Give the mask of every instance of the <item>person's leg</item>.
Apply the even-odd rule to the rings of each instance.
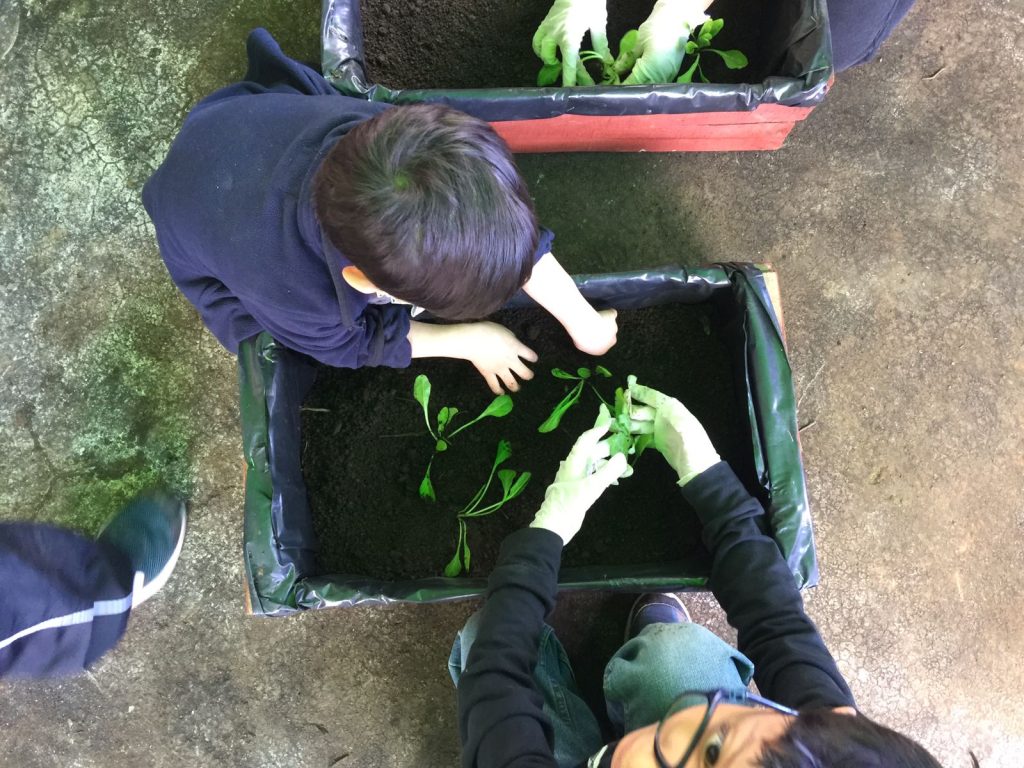
[[[576,767],[598,750],[603,744],[599,726],[592,712],[580,695],[566,652],[550,626],[545,625],[540,644],[537,667],[534,672],[534,679],[543,697],[543,710],[552,722],[555,746],[555,760],[563,768]],[[480,612],[473,614],[456,636],[449,659],[449,672],[456,687],[468,660],[471,647],[476,636]]]
[[[54,526],[26,523],[0,524],[0,677],[52,677],[80,672],[114,646],[124,632],[130,611],[133,573],[126,557],[111,547]]]
[[[180,553],[184,536],[185,510],[181,502],[160,495],[138,498],[111,519],[95,542],[70,531],[49,525],[25,523],[0,523],[0,677],[52,677],[81,672],[116,644],[125,630],[131,609],[149,597],[165,583]]]
[[[706,629],[685,619],[657,619],[647,623],[617,651],[605,668],[604,691],[609,717],[621,734],[660,720],[683,691],[705,692],[720,689],[739,692],[745,690],[753,675],[753,664],[743,655]]]
[[[914,0],[828,0],[827,4],[832,41],[834,70],[839,72],[873,59],[881,45],[914,4]]]

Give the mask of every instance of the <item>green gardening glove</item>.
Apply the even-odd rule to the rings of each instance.
[[[547,488],[544,500],[529,527],[548,529],[562,538],[563,545],[568,544],[582,526],[586,513],[608,487],[616,482],[629,469],[626,456],[620,453],[609,458],[610,450],[607,441],[602,439],[608,431],[612,421],[607,408],[602,407],[595,427],[583,433],[577,440],[567,457],[560,465],[552,484]]]
[[[653,434],[653,444],[678,474],[680,487],[684,486],[691,480],[721,460],[702,425],[678,400],[651,388],[637,384],[635,376],[628,376],[628,387],[633,405],[630,414],[634,434]]]
[[[685,54],[685,46],[693,30],[709,19],[704,10],[711,4],[711,0],[658,0],[647,20],[639,27],[636,45],[627,55],[631,58],[637,58],[629,76],[624,80],[624,84],[650,84],[674,82]],[[622,71],[628,66],[628,62],[624,63],[620,54],[620,60],[616,62],[616,69]]]
[[[533,39],[533,51],[547,66],[556,66],[558,62],[557,51],[561,50],[562,85],[568,87],[578,85],[594,85],[593,80],[579,59],[579,51],[584,34],[589,30],[594,51],[610,66],[613,59],[608,46],[606,31],[607,13],[605,0],[555,0],[549,12],[538,28]]]

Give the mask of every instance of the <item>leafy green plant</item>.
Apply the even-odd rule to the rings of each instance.
[[[425,423],[429,433],[435,442],[434,453],[429,461],[419,488],[420,497],[436,501],[436,494],[430,475],[433,461],[437,454],[446,451],[456,435],[485,418],[491,417],[500,418],[509,414],[513,408],[512,398],[507,395],[497,396],[477,417],[455,429],[451,429],[455,418],[462,412],[455,406],[446,406],[439,409],[436,416],[436,428],[432,424],[429,407],[432,388],[429,378],[423,374],[419,374],[414,381],[413,394],[415,399],[422,407]]]
[[[444,576],[455,577],[464,572],[468,573],[471,565],[471,552],[468,542],[467,520],[488,516],[499,510],[504,505],[521,494],[530,481],[531,473],[527,471],[519,473],[512,469],[498,469],[512,454],[510,443],[502,439],[498,445],[490,473],[486,481],[472,498],[457,514],[458,536],[455,554],[444,570]],[[493,482],[496,475],[502,490],[501,499],[486,506],[481,506]]]
[[[611,455],[622,454],[633,457],[629,464],[633,466],[646,449],[650,446],[653,440],[653,435],[647,434],[633,435],[630,412],[632,404],[629,389],[620,388],[616,388],[614,406],[611,413],[612,421],[609,429],[611,434],[608,440]],[[634,384],[637,377],[629,376],[627,381]]]
[[[702,82],[710,82],[704,74],[700,64],[702,53],[713,53],[720,57],[727,68],[735,70],[745,68],[749,63],[747,57],[738,49],[724,50],[710,47],[712,39],[724,28],[724,19],[710,19],[699,27],[699,31],[695,29],[694,38],[686,43],[685,52],[686,56],[693,55],[694,59],[688,68],[675,81],[679,83],[691,83],[696,72]]]
[[[685,44],[685,55],[694,57],[687,68],[675,79],[679,83],[691,83],[695,74],[704,82],[709,82],[701,66],[701,54],[712,53],[721,58],[727,68],[735,70],[746,68],[749,63],[745,54],[736,49],[724,50],[710,47],[712,40],[724,28],[724,19],[710,19],[693,30],[691,37]],[[610,64],[594,50],[580,50],[580,62],[599,61],[601,68],[601,85],[620,85],[626,79],[636,63],[638,57],[637,46],[639,31],[635,29],[627,31],[620,41],[618,54]],[[562,73],[562,62],[545,64],[538,73],[537,86],[551,86],[556,84]]]
[[[575,375],[559,368],[552,369],[551,373],[556,378],[577,382],[574,386],[556,406],[548,417],[538,428],[538,432],[547,433],[557,428],[566,412],[579,400],[584,388],[589,381],[603,403],[605,401],[591,382],[594,375],[609,378],[613,374],[604,367],[599,365],[592,370],[585,367],[578,368]]]

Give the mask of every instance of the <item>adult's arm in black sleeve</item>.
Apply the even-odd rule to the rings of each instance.
[[[511,534],[503,543],[497,564],[490,577],[476,637],[458,687],[458,720],[463,747],[462,764],[465,768],[549,768],[556,765],[553,755],[553,734],[550,722],[542,710],[543,699],[533,680],[544,622],[554,605],[563,542],[559,536],[541,528],[527,528]]]
[[[703,540],[713,559],[710,587],[726,612],[730,624],[738,630],[738,648],[754,662],[756,683],[762,694],[794,708],[854,706],[852,694],[814,624],[805,612],[799,591],[776,542],[763,533],[758,523],[765,513],[760,503],[749,495],[727,463],[720,461],[684,486],[683,495],[696,511],[703,526]]]

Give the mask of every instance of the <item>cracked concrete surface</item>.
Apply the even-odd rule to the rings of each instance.
[[[839,77],[833,92],[778,152],[722,155],[535,156],[520,161],[545,222],[558,233],[556,252],[573,271],[602,271],[665,263],[738,259],[774,262],[780,271],[822,570],[822,585],[806,601],[866,714],[922,740],[948,766],[967,766],[971,749],[985,768],[1018,767],[1024,748],[1022,589],[1024,585],[1024,280],[1020,267],[1024,95],[1014,86],[1024,74],[1024,16],[1017,2],[953,2],[914,10],[873,64]],[[244,33],[264,24],[297,59],[316,60],[319,3],[192,1],[181,4],[41,0],[21,4],[19,37],[0,62],[0,436],[0,516],[97,524],[84,510],[131,491],[113,482],[122,475],[141,483],[150,464],[192,488],[191,528],[178,573],[161,595],[136,613],[122,644],[85,677],[63,682],[0,684],[0,766],[446,766],[457,762],[454,697],[445,669],[449,641],[474,604],[332,611],[285,620],[246,619],[241,609],[241,474],[234,362],[201,327],[164,273],[138,192],[196,98],[242,74]],[[555,621],[583,670],[597,669],[593,644],[611,635],[596,618],[622,613],[622,599],[590,595],[563,597]],[[697,616],[724,631],[721,614],[706,597],[694,597]]]

